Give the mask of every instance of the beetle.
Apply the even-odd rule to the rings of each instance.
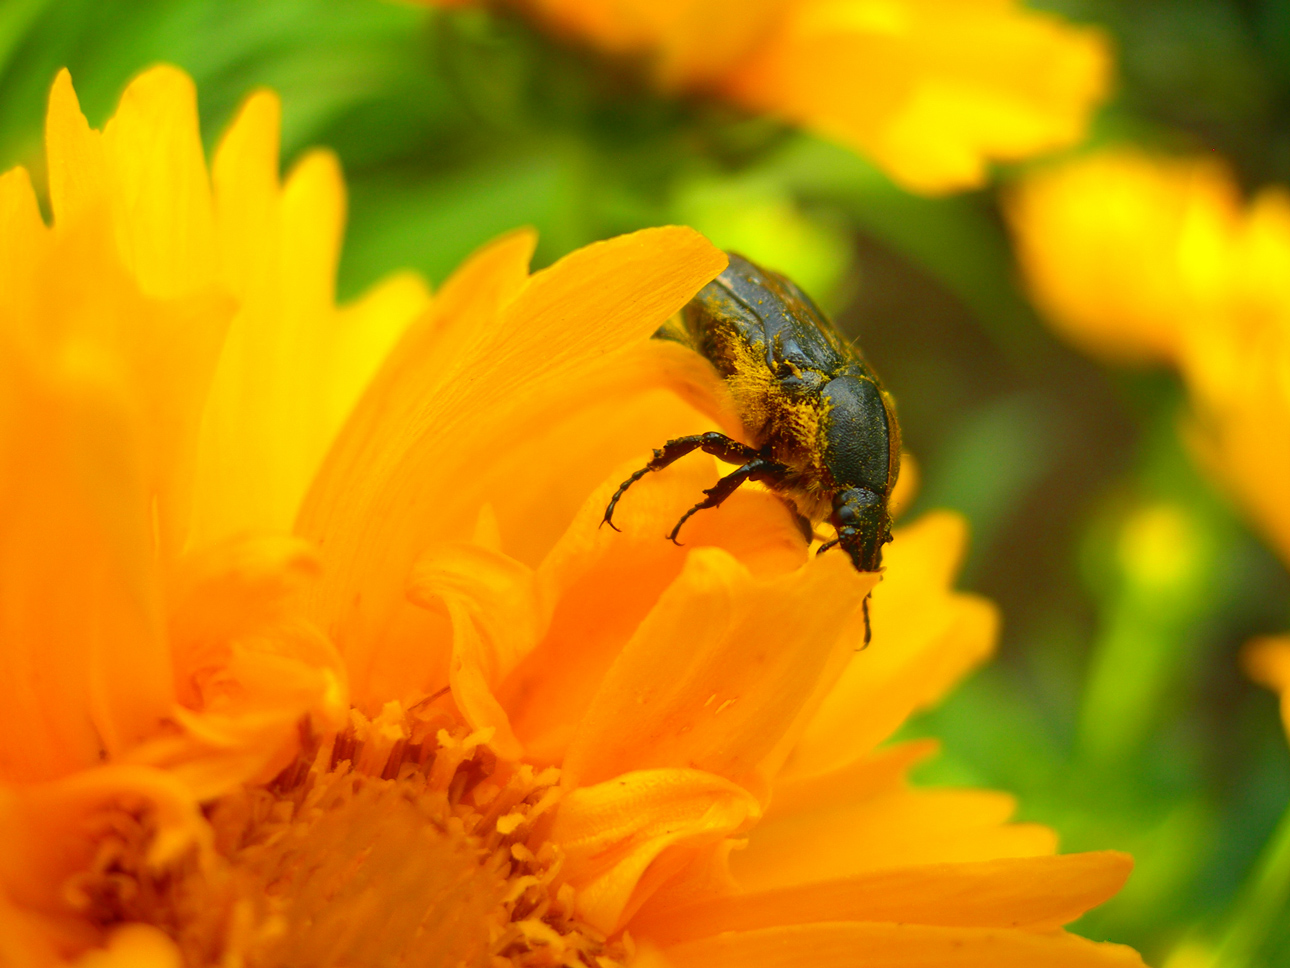
[[[759,481],[786,501],[810,540],[815,525],[827,518],[837,533],[818,552],[841,547],[859,572],[880,570],[883,546],[892,539],[888,505],[899,471],[901,440],[894,402],[856,349],[846,341],[815,303],[790,280],[731,252],[728,267],[702,289],[656,337],[679,340],[706,358],[724,379],[741,418],[746,443],[715,431],[668,440],[645,466],[625,480],[610,499],[602,523],[614,528],[613,513],[626,491],[641,478],[698,449],[739,467],[704,492],[705,497],[682,516],[668,536],[675,544],[684,522],[701,510],[718,507],[746,481]],[[865,644],[869,641],[868,600],[865,604]]]

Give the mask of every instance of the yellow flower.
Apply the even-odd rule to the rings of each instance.
[[[1189,435],[1199,458],[1227,487],[1288,563],[1290,559],[1290,350],[1290,194],[1279,188],[1267,189],[1244,208],[1231,178],[1212,162],[1165,160],[1123,150],[1106,152],[1033,175],[1014,194],[1010,211],[1019,255],[1037,302],[1065,335],[1096,354],[1117,360],[1169,362],[1178,368],[1188,386],[1193,412]]]
[[[1241,654],[1242,664],[1248,676],[1253,680],[1279,694],[1282,721],[1288,735],[1290,735],[1290,636],[1268,636],[1253,640],[1244,647]]]
[[[1051,15],[1026,10],[1013,0],[759,0],[753,3],[699,0],[512,0],[512,5],[547,28],[616,55],[644,59],[664,89],[710,92],[751,111],[772,115],[816,131],[868,156],[905,187],[931,194],[981,185],[989,162],[1015,160],[1076,143],[1083,137],[1092,109],[1106,96],[1111,65],[1108,44],[1099,32],[1069,25]],[[459,0],[428,0],[448,7]]]
[[[278,186],[275,101],[263,93],[250,99],[219,146],[208,183],[188,78],[161,67],[134,81],[102,134],[85,125],[66,74],[54,85],[47,128],[53,228],[44,226],[22,170],[0,180],[0,452],[6,491],[0,510],[0,818],[0,964],[81,966],[506,965],[886,964],[1140,966],[1132,950],[1084,941],[1059,927],[1119,889],[1130,861],[1111,852],[1056,857],[1050,830],[1007,823],[1013,802],[999,793],[909,788],[904,774],[930,744],[880,745],[910,712],[934,701],[992,648],[994,608],[950,587],[965,537],[958,518],[936,513],[899,531],[873,602],[873,645],[863,652],[861,603],[879,576],[854,572],[844,555],[813,556],[780,500],[749,490],[694,521],[686,550],[660,537],[718,469],[699,458],[642,481],[618,509],[622,534],[597,527],[612,487],[658,439],[715,424],[736,430],[715,375],[702,359],[649,335],[723,266],[724,257],[690,229],[658,228],[590,246],[531,276],[532,233],[516,232],[476,254],[429,301],[414,279],[394,279],[351,308],[334,308],[331,289],[342,203],[334,161],[311,154]]]

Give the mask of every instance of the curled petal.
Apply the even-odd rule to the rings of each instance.
[[[459,710],[473,729],[494,728],[492,746],[500,755],[518,759],[522,749],[511,728],[509,720],[493,693],[496,686],[539,641],[550,619],[550,606],[530,568],[501,553],[470,543],[444,543],[433,546],[417,561],[409,582],[408,598],[425,607],[448,612],[453,631],[452,658],[449,667],[449,682]]]
[[[245,782],[266,782],[293,760],[303,738],[335,731],[345,725],[349,707],[345,665],[331,643],[307,623],[289,619],[229,643],[221,663],[204,671],[202,686],[203,707],[197,712],[177,705],[170,714],[182,732],[153,739],[128,752],[129,761],[167,768],[186,785],[196,799],[207,801]]]
[[[630,907],[642,902],[642,879],[667,849],[682,846],[693,848],[715,843],[743,829],[760,815],[759,805],[744,789],[722,778],[692,768],[631,771],[606,782],[573,790],[563,798],[551,835],[566,853],[565,875],[578,891],[578,911],[589,923],[609,933],[617,928]]]

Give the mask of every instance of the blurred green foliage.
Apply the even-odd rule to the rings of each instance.
[[[1184,942],[1210,946],[1257,907],[1264,925],[1288,925],[1284,893],[1249,877],[1290,798],[1290,759],[1271,698],[1241,678],[1235,652],[1250,635],[1290,629],[1290,580],[1190,462],[1175,433],[1183,397],[1169,374],[1107,372],[1053,339],[1020,292],[998,206],[1000,189],[935,200],[907,196],[869,164],[839,148],[707,100],[661,98],[631,68],[553,45],[519,22],[473,10],[442,13],[375,0],[0,0],[0,166],[25,163],[41,181],[40,129],[46,90],[57,68],[69,66],[90,122],[101,125],[129,77],[156,60],[179,64],[198,82],[206,141],[212,143],[250,89],[268,84],[284,97],[284,159],[315,143],[334,147],[346,168],[352,209],[339,289],[348,298],[390,270],[410,265],[437,283],[473,248],[519,223],[540,228],[539,264],[589,241],[652,224],[681,221],[794,276],[855,333],[898,399],[908,442],[925,473],[917,509],[950,505],[969,516],[974,535],[963,583],[999,601],[1006,619],[1000,659],[905,732],[941,736],[945,753],[922,770],[923,781],[984,784],[1017,792],[1022,816],[1056,826],[1068,849],[1115,847],[1134,852],[1139,867],[1125,892],[1076,926],[1087,935],[1133,943],[1156,965]],[[1064,0],[1043,5],[1104,26],[1116,37],[1121,65],[1119,90],[1093,137],[1221,154],[1250,186],[1290,178],[1290,0]],[[1243,955],[1252,964],[1290,964],[1290,937],[1259,928]]]

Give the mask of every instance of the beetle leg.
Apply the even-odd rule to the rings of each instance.
[[[612,521],[612,516],[617,503],[630,486],[655,469],[651,466],[652,462],[635,472],[618,487],[607,506],[600,526],[607,524],[615,531],[622,531]],[[654,454],[659,455],[662,451],[656,450]]]
[[[621,484],[609,501],[601,524],[607,524],[616,531],[620,530],[611,522],[616,505],[628,488],[650,472],[661,470],[695,450],[701,450],[728,463],[744,463],[752,461],[758,457],[757,450],[718,432],[709,432],[674,439],[666,442],[661,449],[654,449],[654,455],[647,465],[634,473]]]
[[[782,480],[790,471],[785,465],[759,457],[754,457],[742,466],[719,480],[713,487],[704,491],[706,497],[684,514],[668,536],[669,540],[678,545],[677,536],[681,528],[688,519],[700,510],[718,507],[743,484],[750,480],[775,483]]]

